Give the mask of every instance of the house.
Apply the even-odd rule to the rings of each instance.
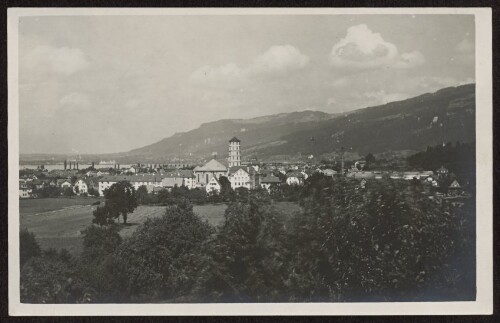
[[[57,187],[59,187],[64,190],[65,188],[72,187],[72,185],[70,181],[66,179],[57,179],[56,183],[57,185]]]
[[[96,175],[99,177],[107,175],[109,175],[109,172],[102,171],[98,170],[100,171],[97,171]]]
[[[221,188],[221,186],[217,178],[215,176],[213,177],[212,177],[206,186],[206,190],[208,194],[209,193],[213,191],[215,191],[218,193],[220,192]]]
[[[359,160],[361,161],[356,161],[354,165],[355,168],[361,170],[363,170],[365,168],[366,162],[365,160]]]
[[[153,189],[153,187],[161,187],[162,185],[162,180],[161,176],[158,176],[154,174],[141,174],[143,175],[129,176],[125,176],[134,188],[137,191],[140,186],[146,186],[147,189],[148,187],[148,192],[151,193]]]
[[[411,180],[415,178],[418,179],[424,179],[433,175],[433,172],[431,171],[420,171],[422,172],[414,171],[407,171],[402,173],[402,178],[406,180]]]
[[[227,176],[228,168],[216,160],[212,159],[204,165],[195,167],[193,171],[196,180],[197,186],[206,186],[211,180],[214,176],[217,180],[222,176]]]
[[[332,169],[325,169],[321,171],[322,174],[329,177],[332,177],[337,174],[337,171],[336,171]]]
[[[438,177],[442,177],[447,176],[449,172],[448,169],[447,169],[443,166],[441,166],[436,172],[438,176]]]
[[[162,178],[161,182],[161,186],[163,189],[167,189],[170,190],[174,187],[176,186],[179,187],[183,186],[183,178],[181,177],[169,177],[171,176]]]
[[[254,189],[257,185],[256,180],[257,182],[257,173],[253,167],[249,166],[243,167],[245,166],[235,166],[229,168],[228,177],[231,184],[231,188],[234,189],[241,187],[244,187],[248,189]]]
[[[38,190],[43,188],[44,186],[44,182],[38,179],[33,179],[35,180],[32,180],[30,184],[33,189],[37,189]]]
[[[293,171],[285,175],[287,176],[286,183],[289,185],[302,185],[304,182],[304,176],[302,173]]]
[[[99,194],[100,196],[104,196],[104,190],[105,190],[112,186],[112,185],[121,181],[128,181],[130,180],[130,176],[125,176],[121,175],[119,176],[105,176],[99,179]]]
[[[452,181],[448,188],[448,195],[453,196],[461,195],[463,193],[462,191],[462,187],[456,179]]]
[[[181,169],[166,173],[159,173],[162,179],[162,186],[167,187],[173,187],[174,185],[187,187],[189,189],[196,188],[196,182],[194,174],[192,170],[179,170]],[[163,180],[166,178],[172,178],[172,180],[166,180],[164,183]]]
[[[22,198],[30,198],[32,193],[32,191],[28,186],[26,182],[27,181],[19,181],[19,197]]]
[[[360,182],[360,188],[363,188],[363,190],[366,186],[367,181],[366,178],[362,178]]]
[[[94,177],[98,176],[97,173],[97,171],[93,170],[88,171],[85,175],[88,177]]]
[[[77,195],[88,194],[88,190],[89,186],[86,181],[82,179],[78,179],[73,186],[73,190]]]
[[[281,180],[277,177],[270,175],[260,179],[260,186],[268,191],[272,190],[271,189],[271,187],[279,187],[281,184]]]

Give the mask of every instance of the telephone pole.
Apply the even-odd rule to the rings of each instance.
[[[343,146],[341,148],[341,175],[344,176],[344,154],[345,150]]]

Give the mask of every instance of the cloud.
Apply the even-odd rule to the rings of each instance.
[[[252,73],[278,73],[286,71],[302,69],[308,64],[310,60],[309,57],[303,54],[296,48],[290,45],[285,45],[281,46],[273,46],[264,53],[256,57],[251,67],[250,68]]]
[[[78,72],[85,69],[90,65],[84,53],[78,48],[62,47],[58,48],[49,46],[38,46],[27,55],[26,60],[26,67],[30,69],[37,69],[67,76]]]
[[[60,108],[62,108],[67,111],[84,111],[89,109],[90,107],[90,100],[87,95],[84,94],[79,92],[72,92],[59,100],[60,106]]]
[[[352,69],[371,69],[384,67],[405,68],[412,68],[421,65],[425,62],[425,58],[420,52],[416,51],[400,54],[396,46],[393,44],[384,40],[380,33],[373,33],[366,25],[362,24],[348,28],[346,36],[333,46],[329,57],[329,61],[332,66],[337,68]]]
[[[240,66],[234,63],[218,66],[204,66],[192,73],[190,79],[195,83],[208,85],[212,87],[225,87],[234,88],[239,87],[253,77],[269,75],[282,75],[287,72],[301,69],[308,65],[310,60],[309,57],[303,54],[296,48],[290,45],[280,45],[278,46],[273,46],[263,53],[254,58],[252,63],[247,66]]]

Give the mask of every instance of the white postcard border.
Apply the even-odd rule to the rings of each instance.
[[[46,316],[109,315],[261,315],[366,315],[479,314],[491,314],[493,310],[493,184],[492,89],[492,8],[233,8],[9,8],[8,13],[8,119],[9,209],[8,213],[9,307],[10,315],[21,316],[42,315]],[[337,303],[270,303],[248,304],[70,304],[21,304],[19,289],[20,284],[19,251],[19,204],[18,193],[19,167],[19,145],[18,40],[18,20],[23,16],[90,15],[277,15],[281,15],[396,14],[475,14],[476,64],[476,125],[477,215],[476,239],[477,299],[473,302]]]

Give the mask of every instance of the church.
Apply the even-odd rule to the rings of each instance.
[[[244,187],[250,189],[255,188],[258,184],[258,175],[256,170],[251,166],[241,166],[241,157],[240,148],[241,142],[238,138],[234,137],[229,140],[229,155],[227,161],[227,166],[215,159],[212,159],[204,165],[195,167],[194,172],[195,179],[198,187],[206,187],[209,183],[213,183],[212,178],[214,178],[218,182],[221,176],[227,177],[230,182],[233,189],[240,187]]]

